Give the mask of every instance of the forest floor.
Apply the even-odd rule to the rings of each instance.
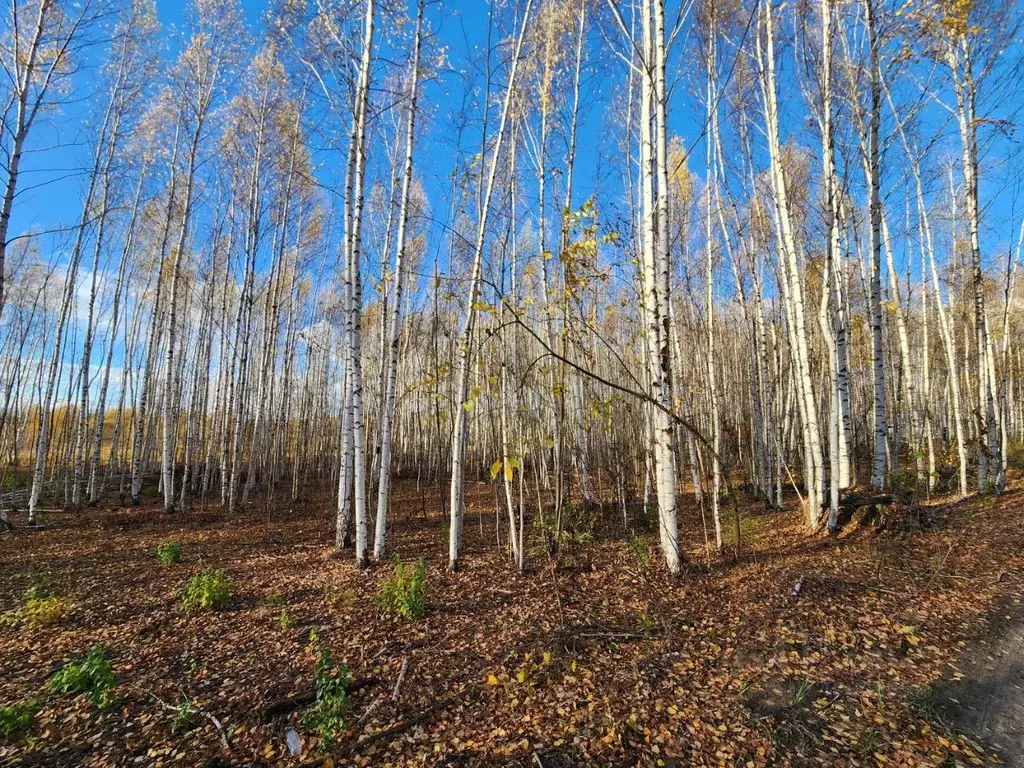
[[[707,557],[700,513],[691,507],[682,517],[681,540],[692,544],[687,571],[675,580],[664,574],[651,535],[622,531],[621,517],[550,559],[539,537],[530,547],[526,575],[516,576],[496,543],[493,492],[489,485],[472,484],[462,572],[446,572],[446,523],[436,510],[437,490],[397,484],[391,552],[427,563],[426,617],[406,622],[379,612],[375,596],[391,565],[356,570],[348,552],[335,556],[327,504],[267,513],[262,504],[230,516],[216,508],[167,517],[154,506],[50,516],[51,528],[0,534],[0,613],[20,608],[26,588],[41,582],[74,605],[60,622],[41,628],[0,629],[0,707],[38,698],[34,725],[0,741],[0,766],[514,765],[547,768],[571,766],[802,765],[854,766],[1011,764],[1020,759],[1021,648],[1024,643],[1024,492],[1018,485],[1003,496],[932,503],[917,514],[892,509],[881,531],[853,527],[836,537],[808,536],[798,511],[767,512],[755,504],[742,509],[740,557]],[[354,676],[347,732],[327,750],[287,703],[268,713],[269,706],[312,691],[319,644],[327,644]],[[87,697],[46,693],[47,678],[96,642],[105,646],[118,682],[111,704],[99,709]],[[177,595],[181,582],[205,565],[227,570],[236,593],[220,611],[188,612]],[[182,563],[157,564],[155,546],[168,539],[182,544]],[[186,697],[201,711],[188,728],[171,728]]]
[[[1018,598],[1005,605],[1005,610],[995,616],[996,629],[987,636],[977,639],[960,658],[959,673],[933,687],[930,703],[940,721],[948,727],[970,734],[981,741],[1007,765],[1024,766],[1024,623]]]

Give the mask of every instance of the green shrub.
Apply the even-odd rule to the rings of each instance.
[[[421,558],[415,566],[396,562],[393,574],[383,580],[380,586],[377,602],[382,611],[411,620],[422,619],[426,612],[424,595],[426,575],[425,561]]]
[[[70,662],[53,675],[47,682],[47,689],[52,693],[59,694],[76,693],[89,693],[91,701],[98,707],[103,708],[112,701],[112,690],[117,683],[103,645],[94,645],[83,658]]]
[[[181,547],[177,542],[169,541],[164,541],[159,544],[156,549],[157,558],[160,564],[165,565],[170,565],[180,562],[182,558],[182,552]]]
[[[295,625],[295,620],[286,609],[282,609],[279,619],[279,623],[281,630],[286,631],[292,629]]]
[[[195,725],[197,713],[197,709],[191,700],[186,699],[173,718],[171,729],[173,734],[177,734],[184,733],[192,729]]]
[[[8,492],[28,487],[28,483],[27,476],[18,474],[5,472],[0,478],[0,492]]]
[[[63,620],[73,607],[73,603],[65,599],[54,597],[46,597],[44,598],[29,598],[22,608],[9,611],[0,616],[0,624],[14,628],[23,626],[34,629],[51,626]]]
[[[0,737],[8,738],[16,733],[29,729],[34,723],[36,714],[38,710],[38,703],[33,697],[20,704],[0,708]]]
[[[55,597],[29,599],[22,610],[23,620],[26,626],[32,628],[47,627],[62,621],[70,611],[73,605],[70,601]]]
[[[345,665],[335,662],[329,648],[325,646],[321,648],[319,658],[315,667],[316,689],[316,700],[307,712],[303,719],[304,724],[316,732],[322,740],[325,748],[334,743],[348,727],[347,717],[352,705],[346,693],[352,681],[350,673]]]
[[[191,577],[181,586],[180,593],[183,605],[187,610],[200,609],[216,609],[223,605],[232,596],[234,589],[233,581],[224,571],[210,568],[205,568]]]

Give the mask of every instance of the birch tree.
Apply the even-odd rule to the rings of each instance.
[[[386,378],[380,435],[380,460],[377,509],[374,545],[374,558],[383,559],[385,552],[391,469],[391,445],[397,383],[399,341],[406,263],[407,233],[412,184],[417,101],[419,86],[424,0],[419,0],[417,11],[410,78],[407,126],[405,141],[405,160],[402,173],[401,197],[393,274],[395,282],[389,323],[390,337],[387,347]]]

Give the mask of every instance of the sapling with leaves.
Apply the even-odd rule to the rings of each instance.
[[[352,682],[350,672],[346,666],[335,661],[330,647],[325,644],[319,648],[319,655],[314,669],[316,693],[315,702],[307,711],[303,718],[303,723],[315,731],[322,740],[323,750],[327,751],[349,728],[349,715],[352,705],[348,697],[348,689]]]
[[[234,582],[228,574],[222,570],[206,566],[196,573],[183,583],[179,591],[183,607],[187,610],[215,610],[220,608],[230,599],[234,592]]]
[[[94,706],[102,709],[113,702],[113,690],[118,682],[107,655],[107,650],[100,644],[91,647],[86,655],[68,662],[48,679],[46,686],[48,691],[55,694],[78,694],[87,693]]]
[[[422,558],[414,565],[395,561],[393,573],[382,580],[378,595],[378,605],[382,611],[393,614],[408,620],[420,620],[426,615],[425,595],[426,591],[426,562]]]

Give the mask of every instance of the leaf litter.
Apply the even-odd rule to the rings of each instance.
[[[73,610],[57,625],[3,632],[0,707],[38,696],[53,672],[97,643],[106,648],[118,682],[111,705],[98,710],[86,696],[43,696],[31,730],[0,742],[0,765],[148,766],[311,765],[729,766],[808,765],[848,766],[978,764],[999,758],[971,739],[941,726],[922,703],[937,680],[956,679],[966,644],[1008,614],[991,609],[1021,595],[1024,536],[1020,521],[1021,492],[927,508],[929,525],[856,531],[833,538],[807,535],[798,511],[743,510],[754,521],[737,563],[731,554],[709,560],[701,544],[688,553],[690,568],[676,580],[634,553],[629,537],[612,527],[554,560],[537,550],[520,577],[494,545],[493,503],[485,485],[474,489],[470,507],[481,525],[468,525],[464,569],[447,573],[443,518],[419,512],[414,488],[397,487],[391,549],[407,560],[427,559],[426,617],[411,622],[380,613],[376,597],[390,562],[359,571],[346,551],[336,555],[326,507],[290,510],[275,516],[211,511],[170,518],[150,508],[94,513],[49,529],[0,537],[0,612],[16,609],[30,574],[44,569],[55,593],[73,602]],[[302,710],[313,701],[313,670],[321,643],[352,672],[351,709],[346,737],[327,748],[302,722]],[[185,579],[206,565],[225,570],[236,590],[220,611],[192,612],[182,609],[177,590]],[[160,567],[153,552],[168,538],[182,543],[182,563]],[[681,540],[703,542],[698,511],[683,514]],[[174,722],[186,701],[199,713],[185,728]]]

